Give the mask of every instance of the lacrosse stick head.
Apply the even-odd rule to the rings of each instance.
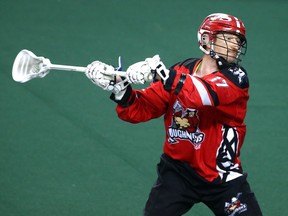
[[[43,57],[39,57],[37,56],[32,52],[28,50],[24,49],[19,52],[16,57],[13,64],[12,72],[12,76],[14,80],[14,81],[22,83],[26,82],[34,78],[42,78],[48,74],[49,72],[50,67],[51,63],[49,59]]]

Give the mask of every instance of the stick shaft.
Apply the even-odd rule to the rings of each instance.
[[[65,65],[52,64],[48,66],[51,68],[49,69],[59,70],[72,71],[81,72],[85,72],[86,68],[86,67],[73,66]]]
[[[62,65],[56,64],[52,64],[48,66],[51,68],[49,69],[60,70],[69,71],[82,72],[84,73],[85,72],[87,68],[85,67],[76,66]],[[115,71],[115,75],[124,76],[124,77],[126,76],[126,72],[122,71]]]

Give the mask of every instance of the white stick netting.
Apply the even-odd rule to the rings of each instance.
[[[26,82],[32,79],[37,77],[41,78],[45,76],[49,73],[49,70],[50,60],[43,57],[38,57],[33,53],[31,51],[25,50],[21,50],[16,57],[13,65],[12,74],[13,79],[18,82]]]

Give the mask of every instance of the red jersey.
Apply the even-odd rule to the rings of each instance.
[[[234,66],[219,70],[200,78],[193,74],[202,59],[188,59],[170,68],[169,78],[164,85],[161,81],[152,83],[148,88],[141,90],[135,90],[129,87],[124,96],[118,103],[116,110],[120,119],[133,123],[144,122],[164,115],[164,120],[166,132],[166,139],[164,145],[164,153],[176,160],[183,161],[187,163],[203,178],[210,182],[217,181],[225,182],[236,178],[242,175],[241,163],[239,159],[240,149],[243,143],[246,131],[245,119],[247,102],[249,97],[248,92],[249,84],[246,72],[242,67]]]

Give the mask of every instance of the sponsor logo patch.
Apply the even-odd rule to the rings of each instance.
[[[232,198],[231,201],[232,202],[225,202],[225,208],[224,206],[225,213],[229,216],[234,216],[239,214],[245,211],[247,211],[247,205],[240,202],[239,198],[242,194],[243,193],[238,193],[237,196]]]

